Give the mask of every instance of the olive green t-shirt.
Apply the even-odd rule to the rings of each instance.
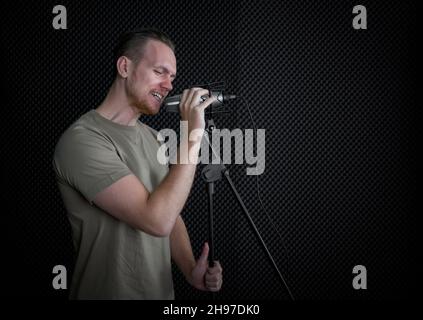
[[[168,237],[155,237],[135,229],[99,208],[92,202],[97,193],[103,190],[126,175],[133,174],[139,178],[149,192],[153,191],[168,173],[168,167],[159,163],[157,159],[157,151],[160,146],[154,130],[137,120],[136,126],[123,126],[107,119],[92,110],[85,114],[66,130],[56,146],[53,163],[59,187],[72,228],[74,245],[77,253],[75,267],[70,290],[70,299],[174,299],[174,294],[171,269],[171,257]]]

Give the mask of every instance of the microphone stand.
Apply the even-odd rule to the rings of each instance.
[[[232,191],[241,207],[250,225],[271,263],[283,285],[286,289],[292,301],[295,300],[284,279],[260,233],[252,219],[230,176],[229,171],[223,164],[220,158],[220,155],[217,155],[210,142],[209,135],[211,136],[212,132],[215,128],[214,122],[211,116],[212,112],[210,112],[210,117],[207,121],[207,125],[206,134],[204,134],[204,138],[206,138],[209,148],[212,152],[213,155],[219,159],[219,164],[209,164],[204,167],[201,174],[203,179],[207,183],[208,201],[208,227],[209,237],[208,241],[209,245],[209,255],[208,262],[210,267],[213,267],[214,263],[214,241],[213,218],[213,196],[215,192],[215,182],[221,180],[223,174]],[[212,298],[214,298],[213,291],[212,293]]]

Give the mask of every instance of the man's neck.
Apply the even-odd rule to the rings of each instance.
[[[138,119],[140,115],[139,111],[129,105],[126,95],[124,94],[124,90],[123,85],[120,81],[116,80],[112,85],[104,101],[95,110],[102,116],[114,122],[122,125],[131,126],[135,126]]]

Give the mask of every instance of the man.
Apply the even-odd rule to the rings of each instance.
[[[205,242],[200,258],[195,261],[185,225],[180,215],[193,183],[201,140],[201,133],[205,126],[204,109],[216,100],[213,96],[203,101],[202,97],[208,93],[206,89],[194,88],[183,91],[180,106],[181,119],[188,122],[188,134],[197,133],[196,138],[187,142],[183,138],[178,150],[179,162],[169,168],[157,161],[157,152],[160,146],[155,131],[137,119],[142,115],[152,115],[157,114],[164,99],[172,89],[172,82],[176,75],[176,61],[173,44],[164,33],[152,29],[144,29],[123,35],[115,51],[116,63],[116,77],[104,101],[97,108],[85,114],[66,130],[56,146],[53,163],[60,189],[72,227],[74,244],[78,252],[70,292],[71,299],[174,299],[171,265],[171,257],[190,284],[199,290],[218,291],[222,284],[222,268],[217,260],[211,268],[207,262],[209,248]]]

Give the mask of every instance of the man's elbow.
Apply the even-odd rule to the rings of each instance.
[[[142,216],[134,227],[139,230],[149,234],[156,237],[168,237],[172,231],[174,226],[174,222],[173,222],[167,217],[157,218],[157,215],[153,214],[149,218],[144,220]]]
[[[157,226],[149,232],[146,232],[153,236],[158,237],[169,237],[171,232],[173,228],[172,227],[157,225],[159,226]]]

